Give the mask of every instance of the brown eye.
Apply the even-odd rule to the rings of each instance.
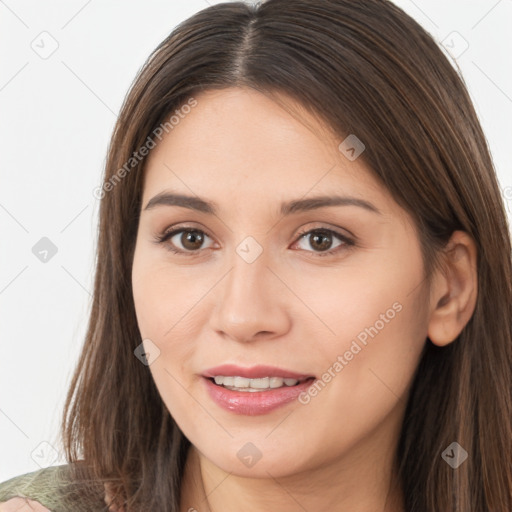
[[[354,242],[345,236],[332,230],[326,229],[315,229],[302,233],[297,244],[305,240],[308,246],[314,250],[312,251],[306,247],[302,247],[305,251],[316,253],[315,256],[328,256],[354,245]],[[339,241],[337,245],[333,245],[335,238]]]
[[[180,238],[179,236],[179,241],[186,250],[196,250],[200,248],[204,240],[204,234],[199,231],[182,231]]]
[[[332,245],[332,235],[321,232],[318,232],[310,234],[309,244],[315,249],[322,251],[329,250]]]
[[[184,228],[182,227],[163,234],[156,237],[156,242],[166,245],[168,249],[172,252],[180,254],[194,253],[198,253],[205,247],[202,247],[206,238],[211,238],[204,232],[194,228]]]
[[[173,230],[155,236],[155,243],[162,244],[170,251],[176,254],[186,256],[194,256],[200,254],[203,249],[211,248],[211,244],[205,247],[203,245],[207,238],[213,242],[211,237],[203,231],[192,227],[180,227]],[[318,257],[334,255],[334,254],[351,248],[355,246],[355,242],[346,236],[333,230],[324,228],[318,228],[300,233],[299,239],[294,245],[301,244],[305,239],[310,241],[306,244],[310,247],[298,247]],[[336,238],[339,244],[333,245]]]

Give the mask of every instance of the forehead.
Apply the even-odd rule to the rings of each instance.
[[[144,205],[153,196],[167,189],[209,198],[222,204],[227,196],[231,201],[262,200],[274,197],[280,199],[300,197],[310,193],[348,193],[362,198],[371,195],[382,203],[391,201],[389,196],[371,174],[361,159],[351,161],[337,148],[344,138],[334,134],[330,128],[290,98],[279,94],[279,102],[263,93],[247,88],[231,88],[204,92],[194,97],[197,104],[181,116],[173,127],[151,151],[145,170],[143,198]]]

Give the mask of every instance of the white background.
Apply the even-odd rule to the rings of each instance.
[[[48,442],[59,451],[58,428],[65,394],[85,333],[92,284],[98,204],[91,191],[99,185],[108,143],[120,105],[138,69],[152,51],[180,21],[215,2],[211,0],[157,0],[143,1],[56,0],[41,2],[34,0],[0,0],[0,34],[2,57],[0,68],[1,150],[0,224],[2,237],[0,275],[1,346],[0,373],[0,482],[20,474],[39,469],[36,456],[51,457],[51,447],[40,442]],[[457,60],[488,138],[502,188],[512,187],[511,153],[512,83],[510,22],[512,18],[512,0],[400,0],[395,2],[415,18],[440,42],[455,30],[454,51],[460,52],[465,39],[470,46]],[[43,237],[48,237],[59,250],[46,264],[35,257],[31,248]],[[44,36],[46,49],[58,43],[57,51],[44,60],[34,50]],[[512,205],[512,188],[507,191],[509,213]],[[55,463],[65,463],[61,457]]]

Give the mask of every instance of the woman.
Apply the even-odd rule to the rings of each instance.
[[[270,0],[254,6],[231,2],[208,7],[178,26],[148,59],[125,100],[110,146],[103,187],[95,193],[101,200],[98,254],[93,306],[86,341],[68,394],[62,427],[68,465],[18,477],[0,486],[0,500],[24,495],[54,510],[101,510],[105,503],[112,510],[232,511],[242,508],[258,511],[333,510],[407,512],[512,510],[511,345],[511,246],[504,205],[481,127],[462,81],[430,36],[396,6],[383,0],[347,1]]]

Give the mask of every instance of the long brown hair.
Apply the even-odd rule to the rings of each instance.
[[[136,320],[131,284],[131,269],[142,197],[142,177],[146,159],[133,160],[135,154],[169,115],[205,90],[239,86],[250,87],[270,96],[282,91],[318,116],[342,138],[353,133],[367,146],[361,158],[417,224],[424,255],[426,283],[439,262],[437,257],[454,230],[467,231],[477,243],[478,298],[474,314],[456,341],[441,349],[427,340],[408,400],[396,460],[407,512],[512,511],[512,323],[511,244],[505,209],[486,141],[464,83],[431,36],[410,17],[388,0],[270,0],[254,5],[227,2],[204,9],[182,23],[156,48],[137,76],[123,104],[109,147],[101,199],[94,293],[86,340],[69,389],[62,420],[62,435],[68,462],[86,459],[92,479],[118,484],[126,510],[179,510],[180,484],[189,443],[163,404],[148,368],[133,355],[141,340]],[[455,470],[440,455],[454,441],[468,451],[468,459]]]

